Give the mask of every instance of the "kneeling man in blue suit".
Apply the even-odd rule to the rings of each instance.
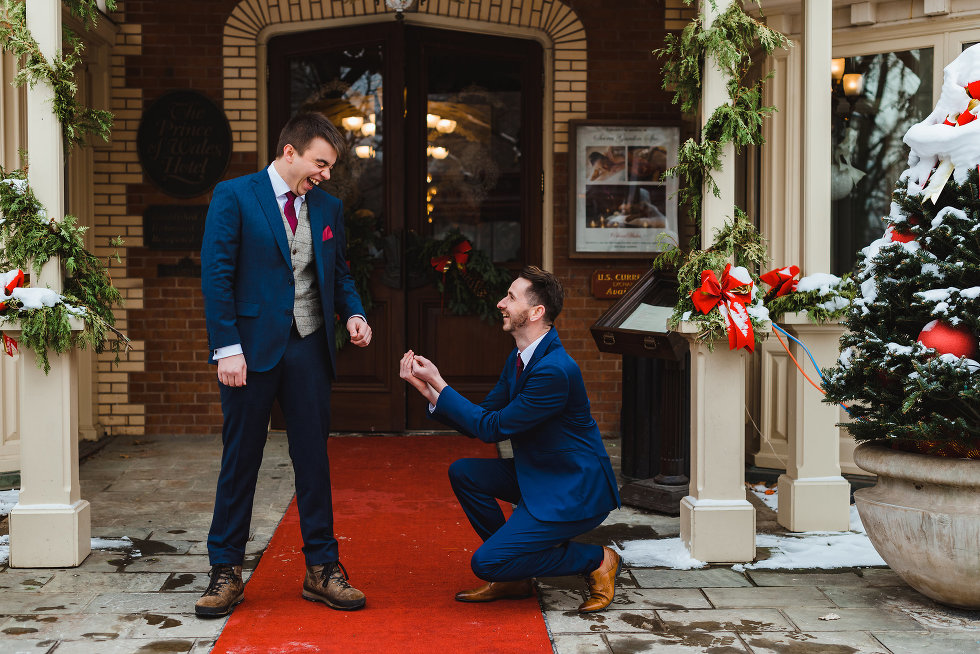
[[[564,349],[553,324],[562,308],[564,293],[560,282],[554,274],[533,266],[523,269],[497,307],[503,315],[503,328],[516,342],[496,385],[479,406],[471,403],[446,383],[433,363],[409,350],[400,361],[400,376],[429,400],[431,416],[466,435],[490,443],[511,439],[514,459],[459,459],[449,467],[452,488],[473,527],[484,541],[471,560],[472,571],[488,584],[456,594],[457,601],[483,602],[532,596],[531,578],[585,574],[589,584],[589,598],[579,608],[580,613],[604,610],[613,599],[621,558],[610,548],[571,541],[601,524],[611,510],[619,506],[619,497],[612,467],[591,412],[580,368]],[[509,520],[505,518],[497,498],[516,506]]]

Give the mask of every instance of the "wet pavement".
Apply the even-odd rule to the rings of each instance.
[[[209,652],[226,620],[200,620],[193,616],[193,603],[207,584],[206,536],[210,518],[221,441],[216,437],[169,436],[165,437],[117,437],[80,465],[82,496],[92,504],[92,535],[103,550],[94,551],[78,569],[11,569],[0,565],[0,653],[63,653]],[[695,571],[624,567],[614,605],[604,612],[583,617],[574,610],[584,598],[585,580],[572,578],[538,580],[540,601],[557,654],[693,653],[820,654],[941,654],[980,652],[980,613],[944,608],[912,590],[887,568],[853,568],[811,571],[735,570],[720,566]],[[255,504],[245,575],[254,568],[291,499],[294,484],[284,435],[274,433],[267,444]],[[615,511],[587,539],[599,543],[678,536],[679,518],[626,508]],[[751,497],[756,507],[759,532],[781,533],[772,511]],[[618,469],[617,442],[606,442]],[[497,652],[488,640],[477,651]]]

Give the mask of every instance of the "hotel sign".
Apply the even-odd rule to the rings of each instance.
[[[222,178],[228,166],[232,150],[232,135],[226,115],[209,98],[196,91],[185,90],[168,93],[156,100],[144,111],[137,134],[137,149],[140,162],[147,177],[168,195],[178,198],[190,198],[206,193]]]

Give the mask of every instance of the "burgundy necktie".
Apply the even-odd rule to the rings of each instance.
[[[520,379],[519,378],[524,368],[524,364],[523,359],[519,353],[517,358],[516,365],[516,379]]]
[[[286,196],[286,202],[284,208],[284,214],[293,233],[295,233],[298,223],[294,201],[297,196],[291,191],[287,191]]]

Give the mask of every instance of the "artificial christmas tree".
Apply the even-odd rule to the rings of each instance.
[[[855,464],[879,476],[876,487],[854,492],[855,501],[871,541],[886,562],[914,588],[940,602],[967,608],[980,608],[980,408],[980,367],[976,337],[980,320],[980,121],[975,120],[980,104],[980,46],[970,47],[944,70],[942,97],[932,114],[909,130],[903,141],[910,146],[909,169],[901,175],[894,193],[884,236],[861,251],[856,279],[862,293],[852,304],[838,364],[823,374],[828,402],[849,403],[853,422],[846,425],[856,441],[866,441],[854,451]]]

